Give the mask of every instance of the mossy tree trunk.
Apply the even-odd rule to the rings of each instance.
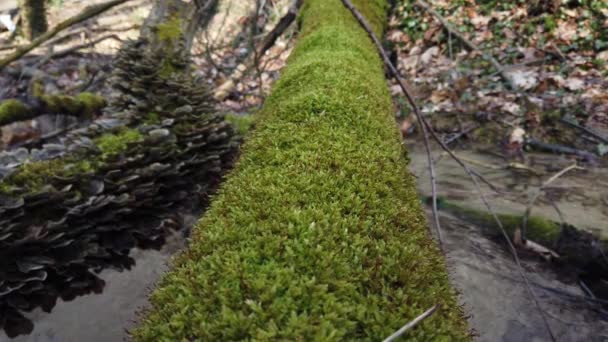
[[[31,41],[47,31],[48,27],[46,16],[46,0],[19,0],[19,6],[21,13],[22,31],[25,38]]]

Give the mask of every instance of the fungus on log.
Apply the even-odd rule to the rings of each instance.
[[[211,206],[194,230],[189,248],[176,259],[173,270],[168,273],[151,296],[152,304],[132,334],[135,341],[227,340],[378,340],[388,336],[430,307],[440,303],[441,309],[407,334],[410,339],[422,341],[464,341],[470,339],[465,320],[448,279],[444,258],[430,234],[417,196],[413,176],[407,171],[407,158],[394,122],[391,99],[384,77],[383,66],[371,41],[339,0],[306,0],[300,17],[302,32],[280,80],[276,84],[242,150],[240,160],[223,185]],[[358,0],[357,5],[372,23],[377,33],[381,33],[387,7],[385,0]]]
[[[50,312],[58,298],[70,300],[79,295],[102,290],[103,282],[96,274],[104,268],[128,269],[135,262],[129,255],[132,247],[159,248],[169,230],[181,227],[179,213],[194,206],[205,208],[208,197],[218,185],[224,172],[231,167],[238,147],[238,142],[231,126],[221,115],[214,114],[212,99],[204,83],[192,76],[189,67],[188,52],[181,50],[186,39],[180,26],[174,25],[182,15],[192,15],[192,11],[173,12],[157,10],[171,1],[157,1],[152,13],[159,19],[149,21],[160,40],[143,33],[140,39],[125,44],[118,53],[110,81],[115,94],[105,111],[105,116],[94,121],[88,126],[71,131],[54,144],[47,144],[41,149],[11,151],[0,153],[0,205],[0,326],[10,337],[31,332],[34,324],[23,314],[39,307]],[[177,8],[194,6],[178,0],[173,0]]]

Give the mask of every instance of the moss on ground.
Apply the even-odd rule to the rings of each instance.
[[[392,114],[391,99],[385,82],[382,64],[369,38],[338,0],[307,0],[301,12],[302,33],[281,79],[277,83],[243,149],[240,161],[193,232],[190,248],[176,259],[174,269],[164,277],[151,297],[152,305],[133,335],[136,341],[316,340],[320,341],[381,340],[433,305],[442,303],[441,309],[407,334],[408,339],[420,341],[453,341],[470,340],[466,324],[449,282],[443,256],[428,231]],[[379,0],[357,0],[356,4],[373,23],[377,33],[381,32],[387,2]]]

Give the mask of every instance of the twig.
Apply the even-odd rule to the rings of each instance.
[[[258,54],[259,56],[263,56],[267,50],[271,48],[274,44],[276,40],[280,37],[296,18],[300,8],[303,4],[303,0],[294,0],[289,9],[286,15],[282,17],[275,27],[268,33],[261,44]]]
[[[408,323],[393,334],[387,338],[382,341],[385,342],[392,342],[405,333],[409,330],[413,328],[424,320],[430,316],[438,309],[438,305],[435,305]]]
[[[466,135],[472,132],[481,127],[479,124],[474,124],[469,127],[463,130],[451,137],[445,140],[445,144],[448,145]]]
[[[579,125],[569,120],[562,118],[560,118],[560,122],[561,122],[567,125],[580,130],[593,137],[599,140],[604,144],[608,144],[608,138],[605,137],[585,127]]]
[[[563,175],[568,172],[575,169],[583,169],[575,163],[560,171],[551,177],[540,186],[527,205],[525,213],[522,219],[521,239],[525,242],[526,240],[526,235],[527,223],[533,207],[536,201],[541,194],[544,188],[546,187]]]
[[[477,51],[481,53],[484,58],[490,62],[508,85],[513,89],[517,88],[512,82],[505,70],[499,62],[493,57],[478,47],[465,37],[457,30],[440,14],[435,10],[428,4],[421,0],[417,0],[414,4],[422,8],[430,13],[448,30],[449,34],[453,35],[460,40],[471,50]]]
[[[434,140],[465,170],[472,180],[483,202],[499,227],[503,236],[507,242],[518,268],[519,273],[526,283],[526,287],[539,311],[542,318],[548,334],[552,341],[556,341],[545,314],[541,307],[539,302],[531,287],[530,282],[523,270],[517,251],[514,246],[502,223],[484,195],[481,189],[479,182],[470,168],[457,157],[453,153],[449,148],[434,131],[426,119],[419,113],[418,108],[410,92],[406,86],[399,73],[388,57],[382,45],[365,19],[353,5],[349,0],[342,0],[343,4],[350,10],[363,28],[368,34],[374,43],[385,64],[396,79],[410,104],[419,121],[423,124],[422,126],[427,128]],[[436,193],[433,193],[433,206],[434,214],[437,215],[437,202]],[[429,168],[431,168],[432,159],[429,151]],[[426,141],[427,149],[428,147],[428,141]],[[436,223],[438,221],[436,216]]]
[[[409,102],[416,117],[419,122],[423,122],[424,120],[415,101],[413,96],[406,85],[404,80],[400,77],[398,72],[391,62],[382,45],[382,44],[373,32],[367,21],[349,0],[342,0],[343,4],[347,7],[362,26],[371,38],[376,46],[385,64],[390,70],[395,77]],[[424,143],[428,161],[428,165],[430,176],[432,196],[432,207],[434,222],[440,247],[443,251],[443,242],[437,206],[437,190],[435,169],[431,151],[428,130],[430,128],[423,124],[420,124],[423,135]]]
[[[217,88],[213,96],[218,100],[224,100],[229,95],[231,90],[236,87],[240,80],[253,68],[258,69],[259,65],[259,60],[263,55],[272,45],[281,34],[290,26],[285,24],[289,20],[284,18],[286,17],[291,17],[293,9],[293,19],[288,23],[291,24],[297,15],[297,13],[303,2],[303,0],[294,0],[287,15],[280,20],[279,22],[263,40],[260,48],[252,47],[254,54],[253,58],[248,59],[241,64],[245,67],[241,69],[237,68],[233,75],[231,75],[230,79]]]
[[[528,138],[526,141],[526,145],[542,150],[548,151],[554,153],[569,154],[576,155],[590,161],[595,159],[597,157],[593,153],[586,151],[580,150],[566,146],[559,145],[542,142],[533,138]]]
[[[17,49],[17,50],[0,61],[0,71],[9,64],[13,62],[48,40],[52,38],[60,32],[74,25],[82,22],[108,10],[116,6],[131,0],[113,0],[108,2],[87,7],[78,14],[56,25],[53,29],[48,31],[33,41],[28,45]]]
[[[73,46],[60,51],[55,52],[43,58],[40,62],[36,63],[35,68],[37,68],[45,64],[50,60],[58,58],[62,58],[66,56],[79,50],[87,48],[92,47],[101,42],[106,40],[111,39],[115,40],[119,42],[123,41],[115,34],[111,34],[109,35],[103,36],[95,40],[85,43]]]

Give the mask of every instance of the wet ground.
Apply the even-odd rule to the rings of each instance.
[[[481,234],[480,228],[445,213],[441,213],[443,239],[452,281],[460,293],[471,327],[475,331],[478,341],[551,341],[539,310],[527,289],[512,256],[501,241],[493,241]],[[555,267],[535,256],[524,255],[522,259],[523,269],[532,285],[533,291],[557,341],[608,341],[608,315],[596,304],[591,304],[581,299],[585,294],[575,281],[577,275],[566,272],[557,273]],[[566,222],[604,237],[608,236],[608,216],[603,198],[606,194],[608,175],[605,169],[594,166],[587,166],[587,170],[564,175],[552,184],[533,209],[533,214],[549,218],[559,222],[560,218],[551,202],[557,206]],[[498,196],[486,186],[483,191],[490,200],[494,210],[501,213],[524,214],[529,194],[535,192],[542,182],[573,162],[560,157],[547,155],[531,155],[527,157],[537,160],[534,165],[534,170],[547,174],[535,176],[526,171],[513,173],[511,169],[493,169],[479,165],[494,166],[506,165],[505,160],[487,154],[471,151],[460,151],[459,156],[478,164],[469,166],[482,173],[496,186],[506,192]],[[480,200],[470,179],[455,162],[444,157],[436,165],[438,194],[454,202],[481,210],[485,208]],[[421,146],[412,142],[407,144],[410,151],[411,170],[418,178],[418,186],[421,194],[430,196],[426,154]]]

